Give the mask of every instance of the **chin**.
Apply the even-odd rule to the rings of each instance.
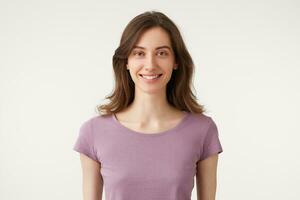
[[[141,91],[139,92],[150,94],[157,94],[161,95],[163,92],[167,92],[166,91],[165,87],[140,87],[137,89]]]

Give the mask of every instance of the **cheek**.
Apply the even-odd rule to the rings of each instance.
[[[173,72],[173,67],[172,69],[171,67],[167,69],[166,72],[168,75],[169,76],[171,77]]]
[[[134,66],[141,65],[143,63],[142,59],[132,59],[128,58],[128,62],[127,60],[129,66]]]
[[[133,71],[131,67],[130,72],[131,77],[134,81],[136,78],[136,72],[134,70]]]
[[[128,66],[130,70],[130,71],[132,74],[136,73],[141,69],[143,65],[142,64],[137,62],[131,62],[133,61],[129,62],[128,61]]]
[[[135,67],[131,65],[130,68],[129,72],[130,72],[131,79],[132,79],[135,83],[138,78],[139,80],[138,73],[140,68],[136,67]]]

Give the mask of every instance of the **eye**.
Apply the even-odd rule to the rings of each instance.
[[[138,56],[139,57],[144,55],[144,52],[140,51],[133,51],[133,55],[136,56]],[[160,56],[167,56],[168,54],[168,52],[164,51],[159,51],[158,54]]]
[[[165,51],[161,51],[159,52],[158,53],[158,54],[163,56],[167,56],[169,54]],[[162,54],[161,55],[161,53],[162,53]]]
[[[135,51],[134,50],[133,55],[137,55],[140,56],[141,54],[145,54],[143,52],[139,51]]]

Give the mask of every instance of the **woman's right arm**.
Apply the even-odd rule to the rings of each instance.
[[[82,178],[83,200],[102,200],[103,184],[103,180],[100,172],[101,168],[101,164],[93,160],[85,155],[81,153],[80,152],[80,156],[82,171]]]

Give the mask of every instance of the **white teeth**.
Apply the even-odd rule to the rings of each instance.
[[[154,79],[160,76],[158,75],[152,76],[142,75],[143,78],[148,79]]]

